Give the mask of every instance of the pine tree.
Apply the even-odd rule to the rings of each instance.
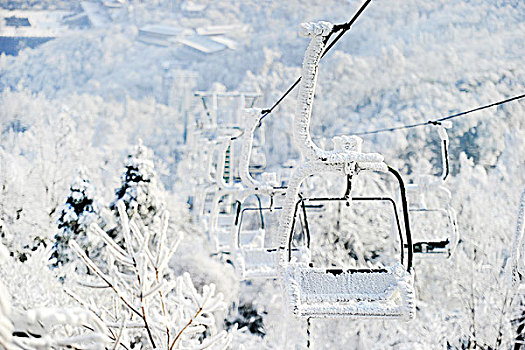
[[[53,249],[52,258],[56,259],[53,263],[54,266],[68,262],[70,259],[69,239],[73,238],[83,246],[81,247],[87,250],[88,246],[86,231],[89,225],[97,220],[99,209],[95,199],[95,189],[88,178],[87,173],[84,169],[79,169],[76,174],[70,187],[70,192],[63,207],[62,207],[58,221],[58,227],[60,231],[55,235],[55,243]]]
[[[115,191],[116,195],[116,199],[109,205],[112,210],[116,211],[116,203],[122,199],[126,207],[127,214],[131,217],[138,215],[145,224],[149,224],[152,220],[154,216],[164,208],[163,197],[156,179],[156,173],[153,161],[149,158],[150,151],[139,139],[139,143],[135,148],[133,153],[128,156],[125,166],[125,170],[121,176],[121,186]]]
[[[263,338],[266,334],[263,316],[267,312],[262,312],[258,310],[252,303],[244,303],[238,307],[237,312],[229,316],[225,321],[225,325],[227,329],[231,329],[235,324],[239,330],[246,327],[250,333],[254,334]]]

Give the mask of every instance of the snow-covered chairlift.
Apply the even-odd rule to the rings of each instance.
[[[280,258],[280,264],[282,279],[291,311],[297,316],[306,317],[395,318],[409,319],[415,316],[415,300],[411,270],[413,249],[411,238],[405,188],[400,174],[385,164],[380,153],[362,153],[362,139],[356,136],[342,136],[333,138],[334,150],[326,150],[318,147],[312,140],[309,130],[316,84],[318,64],[334,25],[325,21],[315,23],[302,23],[300,34],[312,38],[303,59],[302,78],[299,85],[298,100],[293,126],[294,141],[305,161],[295,169],[289,182],[279,226],[280,247],[283,251]],[[306,263],[294,260],[291,254],[290,242],[293,232],[295,213],[298,206],[300,188],[305,179],[312,175],[329,172],[352,177],[363,171],[374,171],[389,172],[395,176],[399,183],[407,247],[407,259],[402,255],[400,264],[378,269],[341,269],[313,267]],[[401,241],[401,252],[404,252],[404,245]]]
[[[277,227],[268,227],[268,223],[266,219],[271,214],[276,216],[281,213],[282,207],[272,205],[264,207],[259,199],[258,206],[243,206],[239,204],[235,221],[235,238],[233,243],[234,251],[233,257],[235,267],[241,280],[246,280],[262,278],[267,279],[277,278],[279,271],[279,261],[281,252],[277,244],[272,241],[272,229],[277,232]],[[299,244],[290,248],[291,254],[297,261],[308,261],[310,258],[309,254],[310,234],[307,226],[304,225],[304,220],[300,219],[300,229],[295,237],[300,240],[304,244]],[[250,228],[246,228],[246,216],[250,213],[255,213],[259,219],[258,226],[256,229]],[[242,238],[244,237],[257,237],[249,241]]]
[[[339,202],[381,201],[392,204],[401,244],[399,263],[383,268],[354,268],[348,269],[329,267],[314,267],[312,263],[294,261],[289,240],[288,244],[285,277],[285,283],[292,309],[297,316],[322,318],[331,317],[371,318],[399,318],[408,319],[414,316],[415,299],[411,271],[413,252],[411,242],[410,229],[404,185],[400,175],[397,171],[389,167],[389,172],[395,176],[399,183],[401,195],[404,229],[404,236],[395,201],[388,197],[358,197],[350,198],[348,194],[338,198],[303,198],[296,202],[295,214],[301,209],[306,216],[305,206],[318,203]],[[305,215],[305,224],[308,228],[308,222]],[[405,247],[407,251],[405,258]],[[294,226],[292,221],[292,231]],[[408,241],[408,245],[403,244]]]
[[[236,223],[239,211],[241,207],[241,200],[252,192],[245,189],[229,189],[219,191],[214,200],[214,205],[210,219],[210,236],[216,252],[232,252],[234,249],[234,237],[237,233],[237,229]],[[251,245],[264,239],[264,235],[258,230],[243,232],[239,237],[240,242],[244,245]]]
[[[235,211],[234,206],[238,205],[240,200],[255,191],[263,194],[263,190],[259,191],[254,189],[251,182],[247,184],[245,172],[247,173],[251,180],[255,181],[249,174],[250,170],[249,165],[254,132],[256,128],[251,126],[252,120],[248,123],[239,128],[240,132],[230,138],[217,149],[217,162],[218,162],[215,182],[216,191],[212,203],[210,214],[210,223],[208,229],[209,235],[215,246],[216,252],[225,252],[232,249],[231,244],[234,233],[233,229],[235,216]],[[243,235],[242,240],[248,242],[256,238],[255,236]],[[253,116],[258,112],[251,109],[243,111],[249,116]],[[237,156],[238,148],[240,148],[240,156]],[[230,201],[225,204],[224,201]]]
[[[418,254],[422,257],[440,257],[449,258],[455,250],[459,241],[459,235],[456,212],[451,204],[452,193],[444,186],[444,184],[449,175],[448,137],[446,129],[453,125],[449,122],[442,122],[438,125],[436,125],[441,142],[442,174],[440,178],[436,179],[432,176],[421,176],[417,184],[411,184],[407,185],[407,190],[416,194],[418,201],[414,203],[410,203],[409,212],[412,217],[414,240],[414,253]],[[437,206],[427,206],[425,199],[426,195],[433,195],[439,203]],[[418,220],[420,217],[424,220],[421,228],[417,228]],[[422,235],[420,230],[427,230],[432,232]]]
[[[204,170],[204,183],[196,188],[196,197],[195,213],[197,220],[209,234],[210,226],[210,218],[213,214],[214,206],[214,201],[217,196],[220,189],[224,187],[226,168],[226,151],[230,146],[232,137],[226,136],[221,136],[214,140],[205,143],[213,148],[207,154],[206,161],[207,165]]]
[[[200,147],[206,149],[206,151],[202,150],[197,153],[197,157],[201,157],[197,166],[198,175],[195,174],[199,183],[195,188],[193,207],[193,214],[196,221],[206,226],[206,222],[211,206],[211,201],[216,187],[215,184],[215,176],[213,176],[213,161],[212,154],[217,142],[204,139],[202,138]]]
[[[213,206],[210,217],[209,232],[210,238],[216,252],[220,252],[229,251],[234,217],[235,209],[238,204],[237,201],[233,201],[232,196],[221,191],[219,191],[213,200]]]
[[[262,278],[277,278],[280,251],[273,247],[266,246],[264,241],[276,241],[276,237],[268,236],[268,228],[263,217],[265,213],[280,211],[274,204],[274,199],[280,197],[284,194],[285,188],[277,186],[276,174],[263,172],[257,179],[252,176],[254,160],[252,159],[254,147],[254,133],[260,125],[261,109],[251,108],[244,111],[243,120],[243,127],[244,133],[241,137],[242,141],[241,146],[239,164],[239,176],[243,189],[235,193],[237,201],[237,209],[230,244],[233,260],[241,279]],[[243,219],[245,213],[256,210],[261,214],[260,226],[255,229],[248,229],[241,224],[247,222]],[[257,206],[251,206],[249,198],[257,198]],[[303,249],[296,252],[297,259],[301,253]],[[264,140],[259,140],[259,147],[260,143]]]

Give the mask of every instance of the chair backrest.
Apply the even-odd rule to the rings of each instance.
[[[402,231],[396,203],[391,197],[350,197],[350,178],[347,176],[347,191],[343,197],[335,197],[331,198],[327,197],[319,198],[299,198],[295,205],[294,216],[291,227],[293,233],[295,222],[295,217],[300,209],[304,219],[304,225],[308,234],[308,241],[310,241],[308,222],[306,211],[306,203],[340,202],[357,201],[383,201],[391,204],[393,209],[396,225],[400,240],[400,260],[401,264],[405,264],[405,259],[404,252],[406,247],[408,252],[405,266],[409,273],[412,266],[413,252],[413,248],[408,211],[408,204],[406,198],[406,192],[402,178],[395,169],[389,167],[389,172],[394,175],[399,185],[402,208],[404,227]],[[293,234],[290,233],[288,245],[288,261],[291,261],[291,245]]]

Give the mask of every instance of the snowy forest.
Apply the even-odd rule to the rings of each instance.
[[[283,1],[223,0],[1,0],[0,9],[0,349],[525,349],[525,0],[287,0]]]

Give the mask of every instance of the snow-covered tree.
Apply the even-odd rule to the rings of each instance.
[[[62,267],[52,270],[47,267],[51,252],[51,247],[44,248],[42,244],[23,263],[18,259],[1,257],[2,246],[0,244],[0,349],[16,350],[29,349],[33,350],[75,348],[103,349],[111,340],[109,331],[96,315],[87,307],[78,304],[65,290],[64,285],[58,281],[56,273]]]
[[[116,195],[116,199],[110,204],[110,208],[117,211],[117,201],[122,201],[125,205],[127,214],[131,217],[137,216],[146,223],[150,223],[155,215],[161,212],[165,205],[161,190],[161,186],[157,181],[155,167],[150,155],[150,150],[139,139],[139,143],[131,154],[129,154],[125,164],[125,170],[121,176],[121,186],[115,191]]]
[[[60,230],[55,236],[55,240],[52,257],[56,259],[53,263],[54,266],[68,262],[71,258],[69,246],[70,239],[74,238],[81,246],[85,251],[90,246],[86,235],[86,231],[90,223],[96,222],[99,214],[99,209],[95,195],[95,188],[90,182],[88,175],[85,169],[81,168],[77,172],[70,187],[70,192],[63,207],[62,207],[58,221],[58,229]]]
[[[86,265],[94,274],[81,277],[80,284],[102,294],[94,308],[96,313],[110,329],[114,329],[111,333],[113,347],[117,348],[119,344],[146,349],[202,349],[207,348],[226,349],[231,341],[231,335],[217,327],[214,314],[227,308],[221,293],[215,294],[215,284],[205,285],[199,293],[187,272],[180,276],[174,276],[168,264],[176,251],[183,233],[173,234],[169,232],[169,214],[165,211],[161,214],[159,230],[154,230],[144,224],[138,215],[129,219],[123,200],[115,204],[120,217],[120,225],[119,229],[124,240],[123,248],[103,230],[93,223],[90,232],[106,243],[104,250],[106,266],[102,267],[88,257],[73,239],[70,243],[72,248]],[[88,303],[77,296],[77,300],[82,304]]]

